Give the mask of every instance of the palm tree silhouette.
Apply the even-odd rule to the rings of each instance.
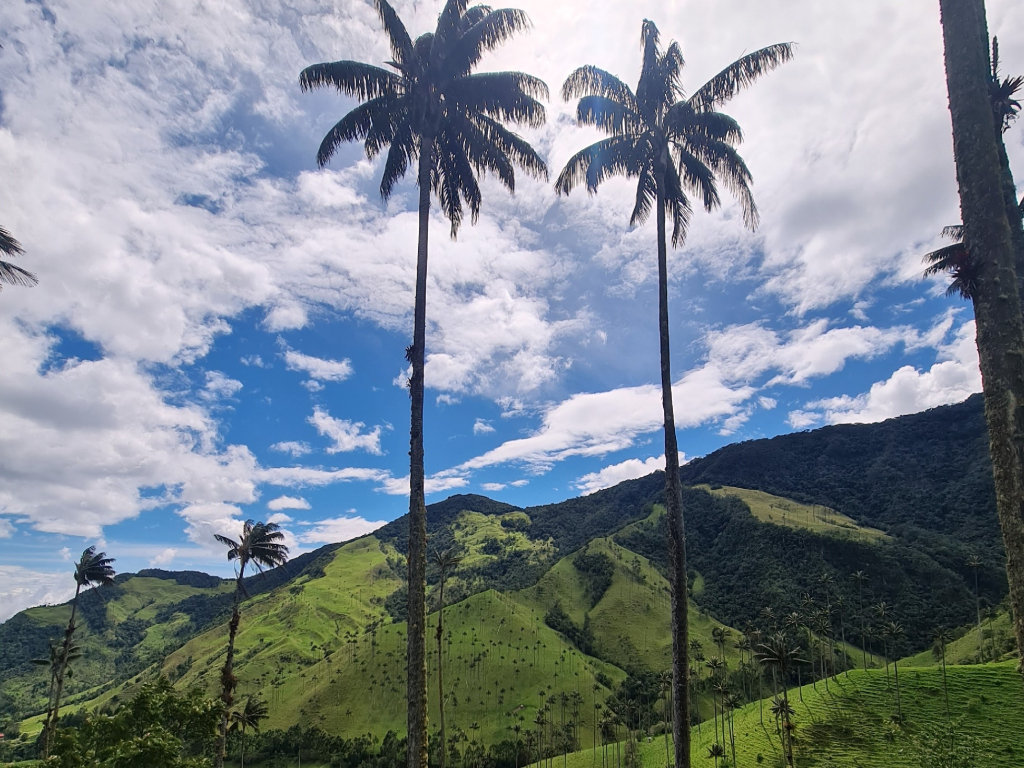
[[[112,566],[114,559],[107,557],[105,552],[97,552],[95,545],[84,550],[75,567],[76,590],[72,603],[71,614],[59,655],[59,665],[56,678],[50,715],[44,726],[44,758],[48,758],[52,741],[58,722],[64,683],[68,665],[73,658],[73,645],[72,640],[76,627],[75,621],[80,594],[83,588],[106,586],[114,583],[115,572]]]
[[[410,489],[408,563],[408,748],[410,768],[427,765],[426,611],[425,606],[426,529],[423,424],[428,228],[432,190],[456,237],[466,205],[474,222],[479,216],[482,195],[476,177],[490,171],[511,191],[515,190],[515,166],[534,176],[546,178],[546,164],[528,143],[503,125],[508,122],[536,127],[544,123],[547,114],[538,99],[548,97],[543,81],[520,72],[472,73],[482,57],[530,24],[522,10],[468,6],[468,0],[447,0],[434,31],[412,39],[400,17],[386,0],[373,0],[389,41],[393,57],[387,69],[355,61],[339,61],[308,66],[299,76],[302,90],[331,86],[364,102],[345,115],[326,135],[317,154],[318,165],[325,166],[342,142],[362,140],[367,157],[373,159],[389,146],[380,187],[381,198],[386,201],[413,161],[417,161],[419,231],[416,266],[413,343],[405,352],[411,366]]]
[[[241,739],[240,768],[244,767],[245,731],[251,729],[259,733],[260,723],[269,717],[267,705],[259,698],[250,696],[247,700],[243,709],[232,711],[230,715],[230,730],[239,732]]]
[[[38,284],[38,278],[32,273],[8,261],[0,259],[0,291],[3,284],[26,286],[30,287]],[[4,228],[0,226],[0,253],[9,258],[20,256],[25,252],[20,243]]]
[[[233,662],[235,641],[240,620],[240,602],[243,595],[247,595],[243,581],[246,568],[251,563],[261,573],[266,569],[283,565],[288,560],[288,547],[280,543],[284,536],[276,523],[255,522],[250,519],[243,524],[240,538],[236,540],[220,534],[214,534],[215,540],[227,547],[227,560],[236,562],[236,586],[234,594],[232,615],[229,624],[229,633],[226,657],[221,673],[221,699],[224,705],[219,731],[216,762],[218,768],[222,768],[226,754],[226,737],[234,690],[238,681],[233,672]]]
[[[688,612],[685,537],[673,403],[669,335],[666,212],[673,217],[672,246],[679,247],[685,239],[692,209],[687,192],[697,195],[708,212],[719,206],[718,179],[722,180],[741,204],[745,224],[754,229],[759,218],[750,189],[751,175],[735,147],[743,139],[738,123],[717,110],[739,91],[793,56],[791,44],[774,45],[747,55],[728,66],[688,98],[684,98],[680,81],[684,57],[675,41],[662,51],[656,24],[646,19],[642,26],[642,68],[636,92],[617,77],[592,65],[580,67],[566,79],[561,93],[566,101],[578,98],[577,123],[598,128],[610,136],[574,154],[560,174],[554,187],[561,196],[583,183],[592,195],[609,176],[622,175],[638,180],[635,206],[629,223],[633,226],[645,223],[654,208],[657,226],[661,379],[666,465],[666,490],[671,568],[672,607],[675,767],[689,768]]]

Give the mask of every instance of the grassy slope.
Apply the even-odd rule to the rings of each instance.
[[[1008,651],[1015,646],[1009,613],[1001,613],[992,620],[984,620],[982,630],[982,640],[985,661],[990,661],[995,657],[1000,660],[1015,657],[1013,653]],[[977,664],[979,660],[979,639],[978,630],[974,626],[961,637],[949,643],[946,650],[946,664]],[[899,662],[908,666],[934,666],[937,662],[931,651],[924,651]]]
[[[834,766],[838,768],[922,768],[925,764],[916,744],[934,742],[935,732],[946,720],[941,671],[936,668],[916,668],[900,672],[904,727],[896,727],[890,718],[896,711],[895,686],[886,682],[885,670],[856,671],[830,682],[829,693],[821,682],[816,689],[806,685],[802,692],[790,691],[798,742],[796,754],[798,768]],[[957,732],[976,742],[983,752],[976,764],[987,768],[1017,768],[1024,763],[1024,745],[1019,738],[1024,729],[1024,686],[1012,663],[948,667],[950,706]],[[766,701],[762,728],[758,702],[736,711],[734,722],[738,768],[781,765],[781,749]],[[706,720],[693,734],[692,754],[694,766],[713,765],[706,753],[713,740],[714,725]],[[643,768],[661,768],[665,763],[665,743],[661,737],[640,746]],[[591,768],[602,763],[602,751],[585,750],[569,756],[566,768]],[[607,749],[614,766],[614,744]]]
[[[845,536],[869,541],[887,538],[885,533],[876,529],[858,525],[854,520],[830,508],[819,505],[809,505],[760,491],[726,486],[715,488],[705,485],[697,486],[719,496],[734,496],[745,502],[755,517],[761,521],[810,531],[821,534]]]

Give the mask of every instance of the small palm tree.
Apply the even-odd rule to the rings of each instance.
[[[789,719],[793,711],[788,702],[788,675],[792,668],[802,663],[799,647],[793,645],[784,633],[776,633],[767,638],[766,642],[761,645],[756,657],[761,664],[776,671],[782,682],[782,698],[774,700],[779,706],[773,703],[772,711],[778,719],[780,713],[784,715],[783,730],[783,747],[788,764],[792,768],[794,764],[792,745],[792,723]]]
[[[775,717],[777,730],[781,737],[783,749],[788,764],[792,767],[794,763],[792,743],[795,726],[792,719],[796,712],[786,698],[775,697],[770,708],[770,712]]]
[[[451,572],[460,566],[463,559],[452,549],[435,552],[434,563],[439,572],[438,620],[436,632],[437,656],[437,671],[439,715],[440,757],[439,762],[440,768],[445,768],[446,756],[446,746],[445,711],[446,700],[443,682],[443,630],[444,590],[446,581]],[[521,728],[515,732],[518,738]]]
[[[726,752],[724,748],[720,743],[717,742],[708,747],[707,759],[714,759],[716,767],[717,766],[720,758],[725,758]]]
[[[238,681],[233,672],[233,662],[235,641],[240,621],[240,603],[243,595],[247,595],[243,581],[247,566],[252,564],[259,572],[282,565],[288,560],[288,547],[281,543],[284,536],[276,523],[255,522],[248,519],[243,525],[240,538],[236,540],[219,534],[214,535],[215,540],[227,547],[227,559],[235,563],[236,571],[236,588],[234,594],[232,617],[229,623],[229,633],[226,657],[221,673],[221,699],[224,705],[221,719],[216,761],[218,768],[222,768],[226,754],[226,737],[234,690]]]
[[[661,377],[666,465],[666,492],[671,567],[674,697],[675,703],[674,724],[676,768],[689,768],[688,611],[685,538],[672,388],[669,335],[666,214],[673,216],[673,246],[680,246],[686,238],[692,207],[687,192],[694,193],[709,212],[721,204],[717,186],[720,178],[741,202],[745,224],[755,228],[758,216],[750,189],[751,175],[735,147],[743,139],[738,123],[717,110],[740,90],[793,56],[791,44],[781,44],[762,49],[735,61],[687,99],[683,97],[681,82],[683,55],[676,42],[661,50],[657,25],[646,19],[642,27],[642,68],[636,92],[616,76],[589,64],[578,69],[563,83],[563,99],[579,98],[576,118],[580,125],[596,127],[610,136],[573,155],[554,184],[558,194],[567,194],[582,183],[592,195],[609,176],[622,175],[639,180],[630,225],[644,224],[654,209],[657,227]]]
[[[72,655],[73,644],[72,640],[76,627],[75,621],[79,597],[83,588],[113,585],[115,573],[112,565],[114,558],[108,558],[104,552],[97,552],[95,546],[91,546],[84,550],[75,567],[76,590],[72,603],[71,614],[59,655],[59,663],[52,702],[52,706],[49,717],[44,726],[44,757],[49,757],[49,751],[59,718],[59,712],[65,679],[69,662],[73,660]]]
[[[269,717],[267,704],[258,698],[250,696],[247,700],[243,709],[232,711],[230,715],[230,725],[229,730],[239,732],[241,737],[240,768],[244,768],[245,733],[247,729],[251,729],[258,733],[260,728],[260,723]]]
[[[546,164],[529,144],[506,127],[506,123],[540,126],[547,117],[539,98],[547,98],[547,87],[541,80],[521,72],[473,73],[484,55],[530,25],[527,15],[520,10],[468,5],[468,0],[447,0],[433,32],[413,39],[388,0],[373,0],[388,38],[393,58],[386,69],[355,61],[337,61],[309,66],[299,75],[302,90],[331,86],[364,102],[344,116],[324,138],[316,158],[323,168],[343,142],[361,140],[370,160],[389,146],[379,193],[386,201],[413,161],[417,162],[419,228],[416,265],[413,342],[405,354],[411,367],[410,488],[408,563],[408,747],[410,768],[427,765],[426,593],[425,572],[427,556],[423,432],[428,227],[432,191],[436,193],[454,239],[463,219],[465,203],[474,222],[479,215],[482,197],[477,177],[491,171],[510,192],[515,190],[515,166],[536,177],[547,178]]]
[[[38,284],[38,278],[32,273],[8,261],[0,259],[0,290],[3,284],[26,286],[30,287]],[[0,253],[9,258],[20,256],[25,252],[20,243],[4,228],[0,226]]]

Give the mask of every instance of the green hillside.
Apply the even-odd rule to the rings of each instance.
[[[789,691],[789,701],[795,712],[795,753],[797,768],[934,768],[942,757],[948,734],[942,672],[935,668],[900,671],[903,724],[893,720],[897,710],[895,681],[882,670],[854,671],[831,680],[827,692],[823,683]],[[947,676],[954,744],[976,756],[971,765],[981,768],[1017,768],[1024,763],[1024,745],[1019,738],[1024,729],[1024,684],[1011,663],[948,667]],[[737,768],[782,767],[782,751],[768,701],[752,703],[733,713]],[[564,763],[565,768],[592,768],[596,765],[617,766],[616,755],[622,756],[625,745],[612,745],[574,752]],[[694,766],[715,765],[707,750],[715,740],[715,724],[706,720],[693,732],[692,755]],[[666,758],[664,736],[639,744],[640,765],[646,768],[662,768]],[[731,762],[731,743],[725,744]]]

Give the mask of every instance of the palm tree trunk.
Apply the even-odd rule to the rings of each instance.
[[[72,638],[75,630],[75,617],[82,584],[78,582],[76,586],[76,590],[72,605],[71,614],[62,645],[62,654],[58,668],[52,707],[45,725],[44,742],[44,758],[48,758],[53,736],[59,719],[59,714],[64,682],[69,656]]]
[[[1007,560],[1007,571],[1014,628],[1018,648],[1024,648],[1024,499],[1024,434],[1024,321],[1021,316],[1012,233],[1003,198],[1003,179],[988,88],[990,68],[987,27],[983,0],[940,0],[947,78],[962,215],[968,252],[978,254],[979,272],[974,301],[979,354],[999,517]],[[1024,653],[1017,668],[1024,673]]]
[[[428,229],[431,185],[430,181],[434,150],[434,138],[425,136],[421,140],[418,175],[419,191],[419,224],[415,296],[413,344],[407,355],[411,364],[410,495],[408,561],[408,630],[407,671],[408,726],[408,768],[427,768],[427,697],[425,587],[426,529],[423,422]]]
[[[236,684],[236,680],[233,674],[233,661],[235,642],[240,619],[240,602],[244,569],[243,565],[236,580],[236,586],[232,616],[229,625],[229,634],[226,658],[221,673],[221,681],[222,687],[221,698],[223,706],[219,728],[216,761],[217,768],[223,768],[226,755],[226,744],[228,721],[231,706],[233,702],[233,692]]]
[[[983,642],[982,621],[980,605],[980,594],[978,590],[978,580],[977,565],[974,569],[975,583],[976,605],[977,617],[979,652],[979,663],[985,663]]]
[[[673,730],[676,768],[690,768],[689,675],[688,651],[689,647],[686,548],[673,403],[669,333],[666,223],[665,217],[664,175],[663,171],[657,175],[657,219],[659,294],[659,320],[661,376],[665,439],[666,477],[666,501],[670,542],[673,684],[674,713]]]
[[[439,722],[440,753],[439,764],[440,768],[445,768],[446,760],[445,702],[444,693],[442,660],[443,662],[443,613],[444,603],[443,596],[445,573],[441,572],[439,595],[440,604],[436,634],[437,647]],[[516,756],[518,764],[518,747]]]
[[[893,664],[896,688],[897,700],[897,708],[898,716],[902,724],[901,695],[898,674],[898,660],[894,659]]]

